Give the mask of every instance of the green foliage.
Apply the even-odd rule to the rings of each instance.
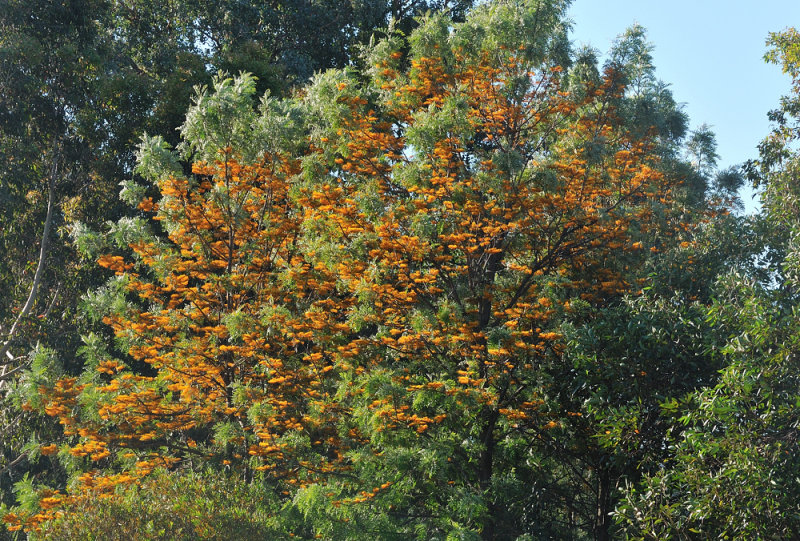
[[[718,154],[716,153],[717,145],[715,137],[709,126],[704,124],[696,130],[691,132],[689,140],[687,144],[687,149],[692,165],[699,173],[708,175],[714,169],[719,158]]]
[[[799,464],[792,449],[796,444],[798,367],[792,351],[797,347],[796,315],[792,309],[777,315],[770,294],[739,278],[734,277],[719,285],[719,300],[711,315],[710,323],[733,332],[721,352],[726,365],[717,384],[693,393],[681,404],[675,402],[665,404],[665,415],[672,416],[677,422],[668,439],[672,456],[666,468],[655,472],[627,494],[617,511],[624,530],[634,539],[690,538],[694,535],[719,538],[789,538],[800,524],[800,518],[794,509],[800,490],[796,475]]]
[[[184,121],[196,86],[214,84],[214,75],[250,71],[255,76],[241,84],[284,96],[316,71],[357,61],[360,46],[392,16],[409,31],[415,24],[413,17],[431,6],[450,7],[461,14],[472,2],[343,2],[327,0],[248,2],[156,2],[148,0],[96,2],[79,0],[60,2],[11,0],[0,3],[0,248],[4,255],[0,263],[0,344],[10,338],[6,335],[29,293],[41,243],[50,185],[54,194],[53,229],[43,263],[44,270],[30,315],[20,321],[9,349],[16,359],[2,377],[12,380],[31,359],[27,354],[39,344],[55,350],[69,372],[79,374],[82,360],[73,354],[80,346],[80,335],[99,330],[92,326],[102,315],[78,310],[81,294],[102,284],[106,277],[91,262],[108,247],[110,239],[92,232],[126,212],[117,197],[117,183],[123,184],[123,202],[138,204],[144,194],[152,194],[152,183],[162,171],[181,172],[181,166],[167,149],[179,142],[178,128]],[[298,108],[286,108],[274,99],[265,98],[262,107],[276,113],[259,115],[262,150],[285,149],[296,140]],[[26,429],[34,432],[30,413],[5,410],[9,423],[0,425],[9,446],[3,447],[0,468],[10,463],[21,472],[30,463],[17,461]],[[116,231],[118,241],[130,238],[131,227]],[[1,482],[4,491],[18,471],[12,471]],[[77,252],[71,244],[70,231],[76,238]],[[139,154],[135,152],[136,142],[142,139]],[[215,80],[224,86],[225,76]],[[235,143],[249,142],[241,136]]]
[[[765,266],[748,266],[720,280],[714,288],[714,302],[706,320],[718,337],[710,352],[723,365],[716,383],[663,404],[663,417],[673,423],[666,439],[670,456],[661,469],[650,472],[639,484],[628,486],[615,514],[622,530],[631,539],[684,539],[705,538],[734,539],[786,539],[794,537],[800,525],[796,502],[800,496],[800,482],[798,478],[797,437],[799,393],[798,368],[797,264],[795,237],[800,223],[794,202],[796,189],[790,180],[799,160],[793,145],[797,136],[790,126],[797,120],[798,34],[792,29],[770,36],[772,48],[766,59],[781,63],[795,80],[794,94],[783,99],[780,110],[769,114],[776,126],[760,147],[761,161],[748,163],[747,172],[763,186],[763,215],[752,222],[750,239],[761,237],[767,248],[760,251]]]
[[[49,523],[43,530],[32,535],[31,539],[66,540],[127,540],[131,539],[154,540],[169,539],[173,540],[290,539],[291,513],[283,511],[275,496],[256,483],[243,483],[238,479],[220,472],[182,473],[161,471],[156,472],[140,485],[127,487],[110,496],[82,498],[62,518]]]

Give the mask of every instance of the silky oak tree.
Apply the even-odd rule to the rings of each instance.
[[[258,115],[251,104],[255,86],[252,76],[218,80],[213,93],[201,92],[183,127],[184,151],[196,160],[187,176],[161,138],[146,138],[140,147],[139,172],[155,184],[148,189],[161,195],[155,202],[145,187],[127,183],[122,195],[153,221],[152,228],[142,216],[123,220],[109,229],[117,247],[104,243],[99,235],[85,231],[78,244],[103,252],[96,261],[115,275],[105,288],[87,298],[88,309],[112,329],[120,356],[110,355],[98,336],[85,337],[86,370],[80,378],[63,377],[49,385],[40,385],[41,397],[31,404],[58,418],[72,444],[63,444],[62,455],[86,459],[90,464],[74,482],[73,495],[86,490],[111,496],[116,485],[134,482],[157,467],[212,464],[239,472],[247,480],[262,470],[289,489],[331,469],[341,460],[333,421],[338,413],[331,405],[330,354],[337,336],[344,334],[338,311],[345,312],[346,304],[334,302],[335,277],[327,268],[310,264],[302,246],[301,217],[289,196],[289,179],[300,171],[300,159],[285,149],[297,113],[266,98]],[[54,509],[71,501],[72,496],[47,492],[40,501],[41,513],[19,518],[29,529],[56,515]],[[258,130],[265,140],[243,142]],[[41,452],[54,453],[59,450],[52,444]]]
[[[653,131],[630,129],[617,113],[626,80],[613,65],[594,80],[574,79],[563,20],[568,3],[528,1],[486,3],[457,25],[442,14],[425,17],[408,41],[394,35],[367,50],[365,68],[328,71],[290,101],[263,100],[258,113],[252,108],[253,78],[219,79],[213,93],[201,93],[183,125],[183,157],[193,163],[189,174],[159,138],[144,139],[137,171],[155,183],[150,189],[127,184],[122,195],[142,212],[108,229],[117,248],[99,250],[98,263],[116,274],[102,291],[88,296],[87,307],[113,330],[118,356],[97,337],[86,337],[86,372],[80,377],[28,382],[41,393],[30,403],[59,418],[70,441],[60,449],[64,459],[81,459],[71,494],[89,491],[112,497],[115,485],[134,482],[157,467],[223,467],[292,498],[313,534],[329,538],[455,535],[493,539],[530,534],[536,511],[527,507],[541,462],[537,442],[564,430],[564,420],[583,413],[553,409],[553,386],[542,366],[563,351],[560,320],[580,305],[604,306],[641,288],[636,263],[656,248],[649,228],[676,225],[660,218],[670,206],[676,186],[659,170]],[[39,510],[6,516],[14,527],[37,528],[74,497],[50,491],[40,494]],[[104,238],[85,233],[79,242],[96,250]]]
[[[454,24],[443,16],[430,16],[411,37],[410,58],[403,58],[400,39],[383,41],[371,50],[367,75],[338,70],[320,76],[308,91],[314,145],[319,150],[307,158],[306,229],[320,239],[315,255],[358,300],[348,321],[362,331],[339,366],[353,378],[348,391],[353,423],[369,442],[353,452],[354,467],[369,479],[390,484],[390,489],[332,501],[333,507],[356,503],[374,505],[372,515],[387,515],[398,538],[415,530],[421,537],[457,532],[493,540],[531,533],[522,523],[534,510],[523,508],[540,463],[533,450],[537,441],[562,428],[564,418],[582,413],[550,409],[551,385],[541,365],[562,351],[559,319],[579,302],[602,305],[640,289],[632,260],[656,250],[648,231],[658,221],[672,201],[674,187],[659,170],[651,134],[634,134],[615,113],[624,92],[624,80],[612,66],[594,83],[571,85],[561,44],[563,4],[535,2],[500,2],[477,8],[464,24]],[[323,516],[331,502],[311,494],[305,504]]]

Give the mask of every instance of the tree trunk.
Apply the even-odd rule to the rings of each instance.
[[[602,466],[598,469],[598,479],[597,506],[595,524],[595,541],[608,541],[610,537],[611,518],[609,514],[610,513],[611,497],[610,493],[611,487],[610,473],[606,467]]]
[[[481,437],[483,448],[480,454],[478,478],[483,497],[486,502],[487,511],[483,523],[481,533],[482,539],[487,541],[495,539],[496,515],[496,508],[493,499],[493,495],[491,491],[491,483],[493,472],[493,456],[495,444],[494,431],[499,415],[498,410],[492,409],[486,413],[486,423],[481,433]]]

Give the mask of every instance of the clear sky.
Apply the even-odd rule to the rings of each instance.
[[[766,112],[777,107],[780,96],[789,92],[790,79],[782,73],[779,66],[766,64],[763,59],[767,34],[791,26],[800,27],[800,0],[574,0],[570,12],[573,23],[573,42],[577,45],[590,45],[603,53],[607,52],[616,36],[636,22],[647,28],[648,39],[654,46],[653,58],[658,78],[670,84],[676,102],[685,104],[685,111],[689,114],[691,129],[705,123],[710,125],[716,134],[721,168],[742,163],[749,158],[757,157],[756,145],[770,130]],[[750,191],[741,197],[750,212],[756,205]]]

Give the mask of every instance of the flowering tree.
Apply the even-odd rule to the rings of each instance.
[[[330,72],[318,78],[306,96],[314,119],[312,140],[318,151],[307,159],[311,173],[306,183],[307,229],[320,239],[316,256],[358,300],[349,318],[351,326],[365,330],[338,365],[351,373],[352,422],[370,443],[357,449],[356,467],[392,485],[391,496],[371,493],[333,503],[362,502],[380,497],[373,514],[390,500],[397,516],[409,522],[424,520],[432,529],[478,531],[487,539],[521,534],[519,505],[538,470],[533,448],[581,411],[553,411],[551,383],[542,367],[562,352],[560,321],[578,304],[603,305],[639,288],[633,262],[656,250],[650,230],[671,202],[674,187],[659,170],[654,133],[636,136],[615,113],[624,96],[624,76],[612,66],[594,81],[577,79],[564,71],[559,51],[561,6],[551,3],[496,3],[477,10],[465,24],[454,26],[444,17],[430,17],[411,38],[410,58],[404,59],[400,40],[388,40],[373,48],[367,82],[349,72]],[[600,513],[607,517],[608,497]]]
[[[538,469],[537,442],[567,428],[567,420],[583,413],[556,409],[545,365],[562,354],[561,320],[582,306],[603,306],[638,290],[642,258],[657,250],[652,229],[681,225],[663,218],[677,186],[660,171],[655,130],[634,129],[616,113],[625,98],[625,75],[616,65],[593,77],[568,70],[562,2],[519,1],[487,3],[458,25],[439,14],[424,19],[407,44],[395,36],[376,44],[365,58],[366,69],[329,71],[289,101],[264,100],[253,109],[253,78],[218,79],[213,92],[201,91],[183,126],[183,157],[191,163],[190,173],[158,137],[143,140],[137,170],[153,186],[126,185],[122,196],[141,211],[111,227],[105,239],[87,232],[79,242],[115,275],[103,290],[88,297],[87,307],[114,332],[117,356],[96,336],[86,338],[84,375],[43,381],[38,406],[59,419],[71,440],[60,453],[86,460],[70,494],[46,492],[38,514],[11,516],[14,526],[35,528],[83,491],[111,495],[115,486],[137,481],[158,466],[175,469],[205,466],[226,469],[292,497],[315,534],[331,538],[363,535],[406,536],[458,532],[490,539],[526,533],[520,495],[530,491]]]

